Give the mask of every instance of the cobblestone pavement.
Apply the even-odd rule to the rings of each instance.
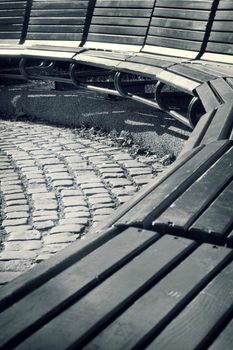
[[[125,202],[142,186],[147,183],[159,172],[163,170],[163,165],[154,157],[141,156],[135,159],[128,150],[116,145],[110,138],[105,136],[83,137],[78,131],[46,125],[3,120],[0,124],[0,197],[1,201],[0,232],[1,247],[0,256],[0,284],[4,284],[41,261],[46,259],[72,242],[84,236],[90,229],[113,212],[118,205]]]

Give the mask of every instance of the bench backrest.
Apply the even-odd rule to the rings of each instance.
[[[144,43],[150,20],[154,6],[155,0],[97,0],[96,3],[88,34],[86,46],[92,48],[114,49],[114,48],[122,50],[133,50],[138,51]]]
[[[220,0],[215,15],[210,34],[207,46],[204,55],[201,57],[204,59],[229,63],[233,64],[233,4],[233,0]]]
[[[202,47],[213,4],[213,0],[207,0],[203,1],[197,0],[157,0],[155,6],[146,41],[143,51],[148,52],[165,55],[190,58],[196,58]]]
[[[24,21],[25,12],[27,1],[25,0],[20,1],[4,0],[0,0],[0,36],[1,44],[19,43],[21,39]]]
[[[43,44],[59,44],[63,46],[70,45],[78,46],[82,40],[86,18],[89,2],[89,0],[63,0],[59,1],[49,0],[33,0],[27,34],[27,39],[26,43],[32,44],[36,43]]]

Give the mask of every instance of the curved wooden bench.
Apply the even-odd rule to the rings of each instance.
[[[175,76],[198,82],[195,92],[203,102],[206,112],[197,124],[180,157],[163,173],[120,208],[106,221],[98,226],[85,240],[77,241],[47,261],[41,263],[30,271],[20,276],[0,290],[0,345],[2,349],[16,348],[21,350],[54,348],[59,349],[188,349],[211,349],[228,350],[232,349],[233,289],[233,202],[233,114],[231,65],[210,61],[213,51],[210,56],[204,54],[205,60],[198,60],[190,63],[178,62],[162,71],[165,82],[175,86],[179,83],[172,80]],[[231,1],[221,0],[217,17],[221,22],[224,15],[231,19]],[[204,53],[213,49],[213,42],[218,36],[211,35]],[[221,43],[217,47],[218,60],[221,60],[219,49],[223,47]],[[158,0],[168,7],[171,1]],[[228,51],[222,54],[229,59],[230,55]],[[214,21],[213,28],[222,27]],[[191,5],[188,0],[179,3]],[[198,71],[202,78],[196,78]],[[131,57],[140,57],[141,53]],[[129,62],[121,61],[122,65]]]

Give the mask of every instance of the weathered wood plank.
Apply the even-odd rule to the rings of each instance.
[[[227,141],[220,141],[209,144],[179,168],[156,188],[148,194],[144,201],[139,202],[139,203],[125,214],[117,223],[119,225],[137,225],[147,227],[151,227],[153,221],[167,208],[173,203],[175,199],[179,196],[193,183],[216,161],[221,157],[229,147],[231,143]]]
[[[202,143],[202,140],[216,112],[216,110],[212,110],[214,111],[208,112],[201,117],[188,139],[185,143],[183,148],[179,155],[179,157],[183,155],[188,151],[198,146]]]
[[[36,327],[40,324],[46,323],[59,310],[61,310],[78,299],[110,275],[116,271],[146,248],[158,238],[158,234],[150,231],[139,232],[137,229],[130,228],[104,244],[63,271],[4,311],[0,320],[1,329],[0,338],[0,344],[6,346],[11,346],[24,334],[28,333],[29,329]],[[22,309],[25,316],[22,320]],[[39,300],[44,301],[39,304]],[[10,328],[7,326],[11,324]]]
[[[233,103],[232,101],[224,104],[219,107],[218,108],[214,117],[204,137],[203,138],[203,143],[207,144],[208,143],[214,140],[216,140],[227,139],[230,135],[232,129],[233,119]]]
[[[145,291],[152,285],[159,280],[174,266],[184,259],[193,250],[196,245],[194,242],[169,236],[164,236],[131,261],[125,266],[80,300],[50,322],[46,326],[39,330],[24,342],[21,347],[23,348],[32,346],[37,348],[38,344],[42,348],[50,347],[58,349],[62,349],[75,345],[78,349],[84,340],[90,337],[90,333],[96,333],[100,329],[102,325],[108,322],[116,315],[123,311],[136,300]],[[67,323],[70,324],[67,330]]]
[[[91,341],[87,346],[88,349],[106,349],[110,346],[111,350],[118,349],[131,349],[137,346],[138,349],[144,349],[143,343],[150,334],[155,334],[171,320],[204,286],[213,278],[215,274],[225,263],[232,255],[231,249],[221,247],[216,249],[208,245],[202,245],[169,274],[146,293],[121,315]],[[179,340],[179,335],[176,339]]]
[[[221,349],[227,350],[231,350],[233,341],[233,320],[231,320],[227,326],[223,330],[213,343],[209,346],[209,350],[223,350]]]
[[[233,310],[233,299],[232,295],[233,283],[233,263],[232,263],[218,274],[197,296],[165,329],[151,344],[147,349],[180,349],[185,349],[190,350],[196,348],[205,348],[204,344],[208,344],[208,339],[210,336],[214,337],[214,333],[218,329],[218,325],[226,319],[228,314]],[[225,340],[229,342],[228,331]],[[220,349],[227,349],[225,346]],[[222,345],[224,345],[224,340]]]
[[[192,237],[203,238],[201,239],[210,240],[216,238],[222,240],[226,238],[228,231],[233,223],[233,182],[231,182],[220,194],[216,199],[203,213],[193,224],[190,229],[190,233]],[[227,172],[228,168],[224,168],[222,171]]]
[[[163,229],[169,228],[178,233],[186,231],[188,235],[188,229],[204,210],[211,204],[213,200],[225,187],[233,177],[233,148],[231,148],[205,172],[200,174],[200,177],[172,203],[170,207],[162,213],[163,214],[152,223],[155,228],[161,227]],[[195,237],[199,238],[196,234]]]

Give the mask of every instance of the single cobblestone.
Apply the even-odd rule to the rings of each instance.
[[[126,149],[119,146],[110,137],[94,135],[83,136],[82,131],[73,130],[41,124],[35,124],[23,122],[12,122],[6,121],[0,121],[0,178],[1,182],[0,193],[2,198],[1,217],[0,222],[3,234],[1,238],[3,243],[0,253],[0,284],[6,283],[20,274],[64,248],[69,244],[87,234],[91,228],[96,226],[114,212],[118,205],[127,201],[145,184],[164,168],[156,157],[140,156],[136,158]]]

